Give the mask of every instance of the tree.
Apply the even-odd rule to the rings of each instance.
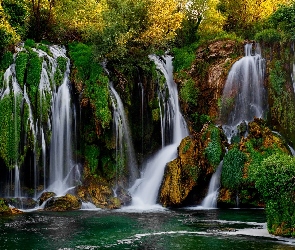
[[[229,0],[220,0],[218,7],[219,11],[225,16],[226,20],[224,27],[225,31],[233,31],[239,34],[246,34],[246,36],[251,36],[253,32],[253,27],[258,23],[266,19],[277,9],[279,5],[290,1],[288,0],[246,0],[248,1],[241,0],[237,0],[233,1]]]
[[[10,20],[9,19],[3,8],[3,2],[4,1],[0,0],[0,53],[1,55],[4,49],[4,48],[17,42],[20,40],[20,36],[18,35],[16,31],[10,24],[8,20]]]

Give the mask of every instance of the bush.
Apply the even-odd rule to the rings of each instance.
[[[275,29],[265,29],[265,30],[258,32],[255,36],[255,40],[260,42],[271,43],[279,42],[281,40],[281,36],[279,32]]]
[[[243,179],[243,171],[244,165],[247,159],[246,155],[237,148],[232,148],[234,149],[229,150],[227,154],[225,156],[223,162],[223,167],[222,171],[221,180],[223,186],[230,189],[234,191],[238,189],[242,183]]]
[[[295,177],[295,158],[284,154],[274,154],[263,161],[261,165],[258,165],[255,174],[256,183],[255,184],[256,187],[262,195],[266,204],[267,224],[269,232],[276,235],[289,236],[295,236]]]
[[[180,95],[183,101],[189,104],[196,106],[197,104],[197,100],[199,92],[198,88],[195,86],[195,82],[191,79],[188,79],[184,84],[180,90]]]
[[[220,137],[220,132],[218,128],[214,126],[210,126],[210,141],[205,149],[205,153],[206,157],[211,165],[215,167],[220,163],[222,156],[223,155],[221,142]]]
[[[172,50],[174,57],[173,63],[174,71],[177,72],[182,71],[180,70],[185,70],[190,68],[192,64],[195,59],[195,51],[199,45],[196,43],[189,46],[184,47],[180,48],[175,48]]]

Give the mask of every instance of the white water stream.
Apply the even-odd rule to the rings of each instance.
[[[171,141],[169,145],[163,145],[162,149],[149,159],[148,159],[144,165],[143,171],[140,179],[138,179],[130,190],[132,197],[132,207],[143,209],[148,209],[156,204],[159,190],[163,177],[166,164],[177,157],[177,148],[184,137],[188,135],[188,130],[184,119],[180,111],[177,86],[173,79],[173,75],[172,56],[166,56],[162,59],[154,55],[149,57],[156,65],[157,69],[164,75],[166,82],[165,90],[168,93],[169,97],[167,101],[162,100],[161,106],[162,128],[162,138],[166,137],[164,133],[168,132],[171,136]],[[163,144],[166,144],[164,139],[162,139]]]
[[[232,67],[230,71],[223,91],[222,98],[221,121],[223,129],[229,140],[238,133],[237,129],[238,125],[244,122],[248,123],[254,119],[254,117],[261,118],[264,116],[267,108],[266,95],[266,91],[264,86],[265,66],[265,61],[262,57],[260,48],[258,44],[256,44],[255,52],[253,52],[252,44],[245,44],[245,56],[236,62]]]

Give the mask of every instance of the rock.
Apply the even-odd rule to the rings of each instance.
[[[17,208],[26,209],[32,209],[36,207],[37,203],[33,198],[29,198],[30,197],[26,198],[6,198],[7,203]]]
[[[165,169],[164,177],[162,183],[159,196],[160,202],[164,206],[176,207],[182,205],[187,202],[190,204],[199,202],[205,196],[204,192],[207,188],[210,177],[215,171],[216,166],[211,165],[205,155],[205,150],[210,141],[211,125],[205,124],[201,132],[196,134],[194,137],[187,137],[183,139],[178,148],[178,157],[172,161],[168,163]],[[223,133],[219,134],[224,137],[220,141],[223,153],[224,155],[225,149],[224,144],[227,143]],[[194,191],[198,190],[198,192]]]
[[[1,198],[0,199],[0,216],[7,216],[19,214],[23,213],[23,212],[15,208],[11,208],[6,200],[7,199]]]
[[[83,184],[77,188],[77,194],[80,199],[84,202],[91,202],[97,207],[104,209],[115,209],[119,208],[123,205],[129,205],[131,202],[131,197],[127,190],[119,186],[116,192],[117,196],[118,197],[114,197],[114,193],[111,186],[107,181],[102,178],[97,178],[90,174],[86,166],[84,169],[84,177]]]
[[[132,198],[129,192],[127,192],[129,191],[123,188],[124,187],[119,186],[116,191],[117,196],[120,201],[121,205],[127,206],[131,204],[132,200]]]
[[[40,207],[43,203],[44,202],[48,200],[50,198],[55,196],[57,195],[53,192],[43,192],[39,199],[39,205]]]
[[[76,210],[81,209],[82,203],[82,201],[75,196],[70,194],[66,194],[65,196],[59,197],[53,197],[46,202],[44,210],[49,211],[65,211]]]

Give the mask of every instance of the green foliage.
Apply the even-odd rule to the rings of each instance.
[[[67,59],[61,56],[57,58],[58,67],[57,68],[55,72],[54,79],[56,86],[60,86],[63,82],[65,71],[66,73],[67,63]]]
[[[37,96],[38,87],[40,82],[42,66],[42,58],[39,57],[37,53],[30,50],[29,55],[27,70],[27,81],[26,81],[29,91],[29,95],[31,102],[31,103],[35,104],[35,103]]]
[[[186,81],[185,82],[180,90],[180,95],[183,101],[189,104],[196,106],[197,104],[197,100],[199,92],[198,88],[195,86],[195,82],[191,79],[190,79]]]
[[[237,148],[236,147],[232,149],[228,151],[228,152],[225,156],[223,162],[223,166],[221,178],[222,184],[223,186],[232,190],[237,190],[241,185],[243,181],[243,173],[244,163],[245,163],[247,159],[246,155]]]
[[[272,26],[276,29],[282,31],[290,37],[295,38],[295,32],[294,34],[295,26],[295,18],[294,20],[295,12],[295,2],[293,1],[294,2],[290,5],[280,5],[276,12],[275,12],[270,16],[269,21]]]
[[[265,29],[255,34],[255,40],[261,42],[263,42],[271,44],[277,42],[279,42],[281,40],[281,36],[279,32],[275,29]]]
[[[95,173],[98,166],[98,158],[100,153],[99,148],[95,145],[86,145],[85,150],[85,158],[91,172],[93,174]]]
[[[33,48],[36,47],[36,43],[35,42],[33,39],[27,39],[24,44],[25,47]]]
[[[21,128],[21,119],[20,108],[22,97],[18,94],[15,98],[9,94],[1,98],[0,105],[0,111],[1,115],[0,124],[0,156],[4,161],[6,166],[10,167],[14,166],[15,162],[19,162],[19,148]]]
[[[209,128],[210,132],[210,141],[205,149],[205,153],[206,157],[211,165],[215,167],[219,164],[223,155],[221,142],[220,135],[220,130],[216,127],[212,125],[211,124]]]
[[[274,65],[274,67],[270,72],[270,82],[277,95],[281,95],[282,93],[285,82],[286,82],[284,73],[282,70],[282,66],[280,61],[276,61]]]
[[[199,44],[195,43],[188,46],[187,46],[180,48],[173,48],[172,53],[173,51],[174,58],[173,63],[174,71],[177,72],[182,71],[180,70],[185,70],[190,68],[192,64],[195,59],[195,52]]]
[[[8,52],[5,52],[1,58],[0,65],[0,70],[3,71],[5,70],[12,64],[13,60],[13,55],[10,51],[6,51]]]
[[[23,89],[24,86],[24,81],[26,69],[28,61],[28,59],[29,55],[25,52],[19,52],[17,56],[15,61],[16,67],[16,77],[19,84]]]
[[[70,49],[70,56],[72,57],[74,66],[78,70],[77,75],[79,81],[83,81],[85,84],[85,88],[84,92],[85,96],[89,98],[91,103],[94,108],[95,117],[101,124],[103,128],[106,128],[109,124],[112,118],[108,103],[109,99],[108,78],[104,74],[102,66],[97,63],[93,60],[92,47],[86,45],[81,43],[73,43],[69,45]]]
[[[255,173],[255,177],[256,181],[255,185],[256,187],[262,195],[266,204],[267,221],[268,229],[271,233],[284,236],[294,236],[295,222],[295,203],[294,199],[295,187],[295,158],[292,157],[285,154],[274,154],[263,161],[261,165],[257,166]]]
[[[183,148],[182,151],[183,155],[184,154],[188,151],[191,145],[191,141],[190,140],[188,141],[187,142]]]
[[[9,0],[2,0],[2,5],[5,12],[8,18],[9,23],[16,31],[21,37],[25,37],[27,30],[27,16],[28,14],[25,2],[24,0],[19,0],[15,1]]]
[[[4,77],[4,74],[7,68],[12,64],[13,60],[13,56],[11,52],[9,51],[5,53],[4,54],[0,59],[0,87],[2,86]]]

